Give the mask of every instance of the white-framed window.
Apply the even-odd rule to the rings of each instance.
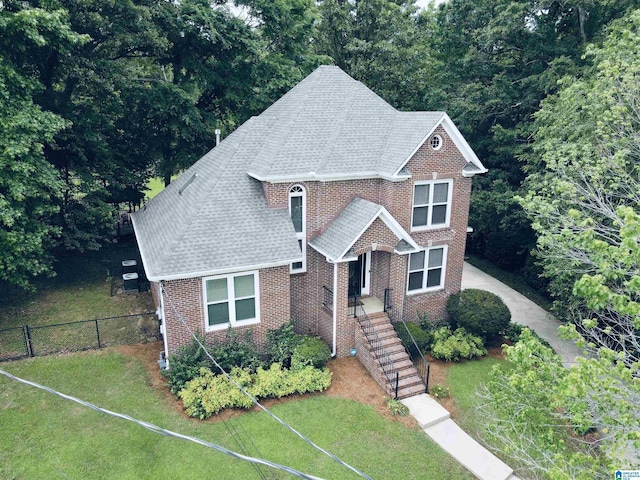
[[[303,257],[303,261],[291,263],[290,273],[301,273],[306,272],[306,191],[302,185],[293,185],[289,191],[289,211]]]
[[[443,289],[444,287],[446,271],[447,247],[445,244],[444,246],[432,247],[409,255],[409,262],[407,286],[407,293],[417,293]]]
[[[432,228],[448,227],[450,222],[453,184],[452,178],[446,180],[424,181],[418,181],[414,184],[412,218],[412,230],[424,230]]]
[[[436,134],[431,137],[429,141],[431,148],[436,151],[441,149],[443,145],[443,138],[439,135]]]
[[[256,270],[212,277],[204,278],[203,283],[205,310],[205,325],[206,331],[220,330],[236,326],[250,325],[260,322],[259,274]]]

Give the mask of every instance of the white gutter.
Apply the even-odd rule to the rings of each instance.
[[[332,350],[331,357],[335,357],[337,352],[337,304],[338,272],[338,263],[334,263],[333,291],[333,346]]]

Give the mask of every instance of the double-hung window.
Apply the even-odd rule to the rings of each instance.
[[[419,230],[449,226],[451,211],[451,203],[453,183],[451,179],[446,180],[430,181],[420,181],[415,183],[413,197],[412,226],[412,230]]]
[[[294,185],[289,191],[289,211],[301,252],[303,256],[303,261],[291,263],[290,273],[299,273],[306,272],[306,193],[304,188],[300,185]]]
[[[245,272],[207,278],[204,279],[205,319],[207,331],[225,329],[229,327],[254,324],[260,322],[259,301],[259,276],[257,271]]]
[[[438,247],[434,247],[410,254],[409,263],[407,293],[437,290],[444,288],[447,251],[447,246],[442,246]]]

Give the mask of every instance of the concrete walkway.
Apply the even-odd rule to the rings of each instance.
[[[426,434],[470,472],[480,480],[520,480],[513,475],[513,470],[468,435],[451,419],[448,411],[428,395],[423,393],[400,401],[409,408],[410,413],[417,421]]]
[[[462,279],[462,289],[476,288],[489,291],[501,297],[511,312],[512,316],[512,322],[528,327],[549,343],[562,358],[564,366],[568,368],[575,363],[577,357],[580,353],[574,342],[558,338],[558,327],[562,324],[550,314],[523,295],[477,268],[465,262]]]
[[[402,400],[425,433],[480,480],[519,480],[513,474],[513,470],[463,431],[450,417],[449,412],[427,394],[421,394]],[[573,342],[560,339],[557,330],[560,323],[550,314],[523,295],[468,263],[464,263],[462,289],[475,288],[490,291],[500,296],[511,311],[513,322],[530,328],[547,341],[562,358],[566,368],[573,364],[580,352]]]

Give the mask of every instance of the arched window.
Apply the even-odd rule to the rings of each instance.
[[[289,211],[303,257],[302,262],[295,262],[291,264],[291,273],[299,273],[306,272],[306,192],[303,186],[299,185],[293,185],[289,191]]]

